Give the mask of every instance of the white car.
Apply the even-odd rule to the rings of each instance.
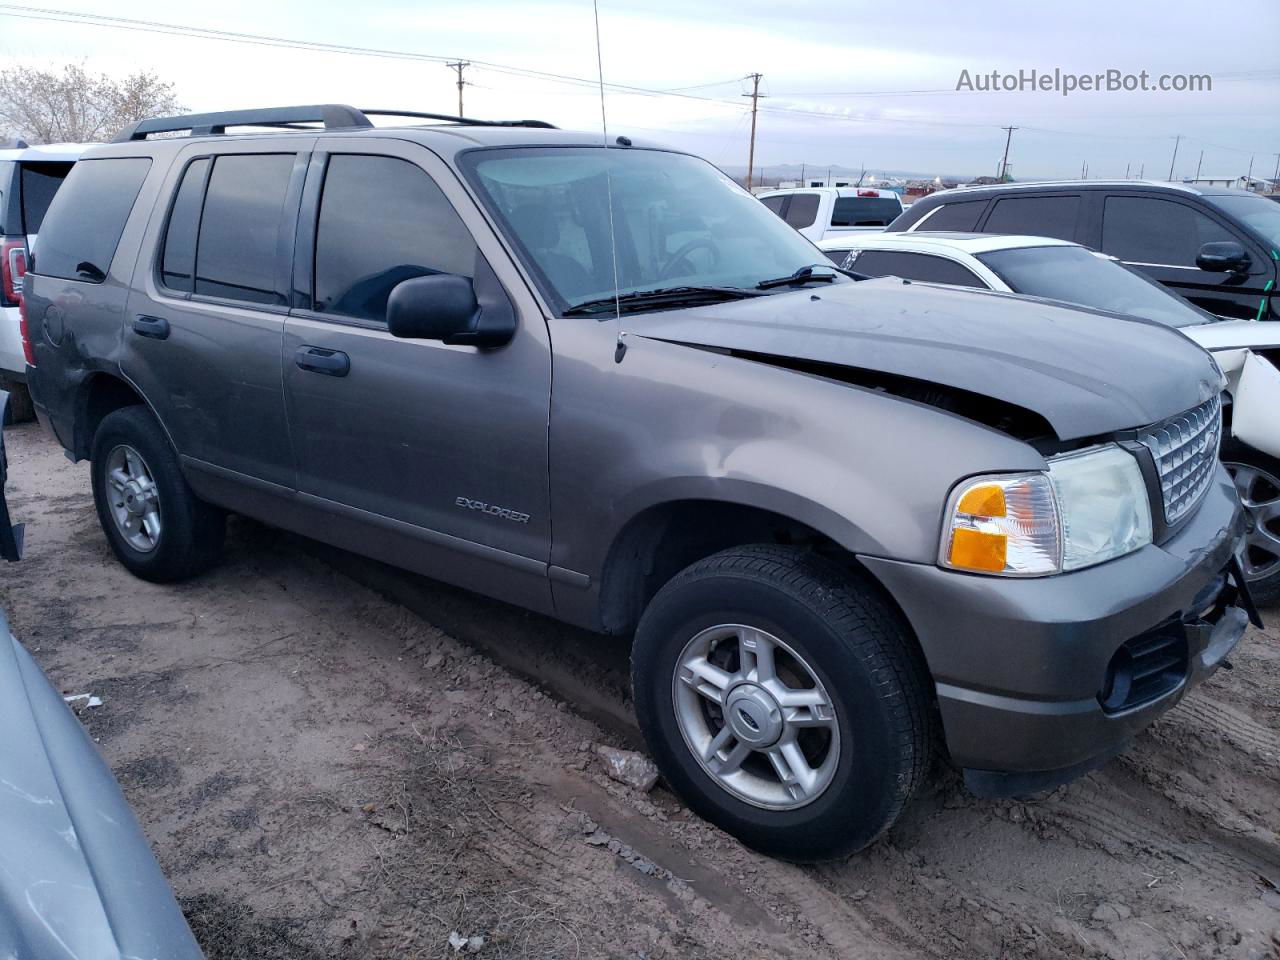
[[[49,204],[71,167],[91,144],[60,144],[29,146],[23,141],[0,141],[0,389],[10,392],[10,414],[15,421],[29,420],[35,415],[25,386],[27,357],[20,328],[19,299],[29,253]]]
[[[1222,321],[1113,259],[1074,243],[1049,238],[924,231],[843,236],[817,244],[837,266],[868,276],[895,276],[907,280],[957,285],[1056,300],[1174,326],[1213,354],[1228,379],[1230,438],[1224,438],[1221,454],[1257,524],[1242,551],[1241,564],[1259,603],[1280,601],[1280,415],[1280,322]]]
[[[757,195],[762,203],[808,239],[815,241],[882,230],[905,210],[900,195],[889,189],[850,186],[846,187],[793,188],[763,192]]]

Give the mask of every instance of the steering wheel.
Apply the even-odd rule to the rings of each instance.
[[[673,268],[677,265],[696,249],[704,248],[711,252],[712,260],[712,267],[719,266],[721,255],[718,247],[710,238],[700,237],[691,240],[682,245],[663,265],[659,272],[659,278],[663,280],[669,279],[674,272]]]

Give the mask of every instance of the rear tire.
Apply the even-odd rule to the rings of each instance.
[[[840,857],[867,846],[890,827],[926,776],[932,754],[928,675],[903,621],[871,584],[809,551],[773,546],[747,546],[723,551],[686,568],[659,591],[643,614],[635,640],[631,667],[637,716],[653,756],[670,785],[696,812],[756,849],[788,860],[809,861]]]
[[[198,499],[185,481],[176,456],[158,422],[144,406],[130,406],[112,412],[103,419],[94,437],[91,455],[91,482],[100,523],[115,555],[132,574],[151,582],[171,582],[190,578],[212,567],[221,557],[225,531],[225,515],[220,510]]]
[[[1258,528],[1246,538],[1240,557],[1254,602],[1260,606],[1273,606],[1280,602],[1280,461],[1234,439],[1224,441],[1220,457],[1234,480],[1242,500],[1253,515]]]

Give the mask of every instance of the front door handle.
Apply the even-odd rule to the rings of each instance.
[[[342,352],[303,344],[295,353],[295,362],[298,367],[304,370],[342,378],[347,375],[350,369],[350,361],[348,355]]]
[[[168,321],[162,318],[147,316],[137,316],[132,324],[134,332],[142,336],[154,339],[168,339],[170,328]]]

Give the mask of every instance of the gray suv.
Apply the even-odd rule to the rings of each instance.
[[[164,582],[197,575],[217,560],[230,510],[606,634],[631,636],[636,715],[666,779],[696,811],[758,848],[798,860],[831,856],[863,847],[891,825],[927,773],[937,742],[979,793],[1025,792],[1061,783],[1103,762],[1223,662],[1243,633],[1249,606],[1231,557],[1245,522],[1232,484],[1218,462],[1222,376],[1209,356],[1172,328],[1007,296],[849,275],[706,161],[654,145],[558,130],[535,121],[487,122],[404,113],[412,125],[376,128],[355,108],[319,105],[141,121],[80,161],[50,208],[26,286],[36,407],[74,461],[88,459],[100,521],[116,557],[140,578]]]

